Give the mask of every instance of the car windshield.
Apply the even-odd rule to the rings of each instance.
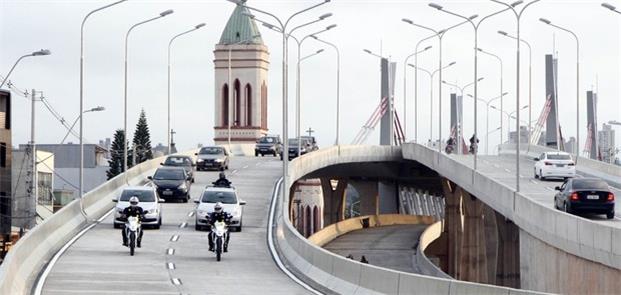
[[[158,169],[155,174],[154,177],[155,180],[183,180],[184,178],[184,171],[180,168],[178,168],[182,170],[170,169]]]
[[[548,154],[547,157],[547,159],[552,160],[571,160],[571,159],[570,155],[566,154]]]
[[[165,162],[164,164],[168,166],[191,166],[192,164],[191,160],[189,158],[183,157],[168,157]]]
[[[224,204],[235,204],[237,203],[237,199],[235,193],[230,191],[205,191],[203,194],[201,202],[206,203],[215,203],[220,202]]]
[[[276,139],[272,137],[264,137],[259,140],[259,143],[269,143],[269,144],[277,142],[276,141]]]
[[[224,150],[222,148],[216,147],[205,147],[200,150],[199,154],[215,155],[224,154]]]
[[[141,202],[155,202],[155,197],[152,191],[148,190],[124,190],[119,200],[120,201],[128,202],[130,198],[134,196],[138,197],[140,203]]]
[[[298,144],[298,140],[296,139],[289,139],[288,142],[290,146],[297,146]]]
[[[572,185],[573,189],[592,190],[608,190],[608,185],[605,181],[596,179],[574,179]]]

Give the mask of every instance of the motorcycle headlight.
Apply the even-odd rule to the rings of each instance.
[[[197,159],[197,162],[202,162],[205,160],[203,159]]]

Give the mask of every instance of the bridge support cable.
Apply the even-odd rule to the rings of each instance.
[[[369,119],[365,123],[352,142],[352,145],[359,145],[365,142],[368,136],[375,128],[385,113],[387,109],[388,105],[388,101],[387,97],[384,97],[378,106],[371,115]]]

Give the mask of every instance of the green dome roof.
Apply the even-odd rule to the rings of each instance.
[[[236,43],[245,44],[264,44],[255,21],[248,16],[242,13],[251,13],[248,9],[238,4],[229,19],[219,41],[219,45],[227,45]]]

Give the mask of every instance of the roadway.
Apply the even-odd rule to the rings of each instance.
[[[345,257],[351,254],[359,262],[363,254],[369,263],[369,264],[399,271],[414,273],[420,273],[414,264],[414,257],[420,236],[428,225],[392,225],[388,226],[377,227],[353,231],[338,237],[323,247],[325,249],[341,256]]]
[[[163,224],[160,230],[146,229],[141,248],[137,249],[135,256],[129,256],[128,248],[121,246],[120,230],[112,228],[112,214],[80,238],[65,252],[53,267],[44,285],[43,294],[252,294],[307,294],[308,292],[285,275],[275,264],[267,247],[266,236],[268,213],[274,183],[281,175],[282,162],[275,158],[233,157],[227,176],[238,190],[239,197],[249,203],[244,207],[243,232],[232,232],[229,252],[224,254],[221,262],[217,262],[213,253],[208,251],[206,231],[198,232],[194,230],[194,203],[163,203]],[[197,172],[191,190],[191,197],[196,198],[201,194],[203,187],[216,179],[219,172]]]
[[[540,180],[534,178],[534,161],[522,157],[520,161],[520,176],[521,182],[520,187],[521,193],[546,206],[553,208],[554,204],[555,187],[562,185],[562,180]],[[515,156],[508,155],[494,156],[488,156],[482,155],[478,157],[477,170],[481,173],[511,188],[515,188]],[[615,218],[608,221],[604,215],[587,214],[580,216],[616,227],[621,227],[621,202],[618,198],[621,197],[621,189],[617,187],[609,186],[617,198],[615,204]],[[465,156],[457,155],[449,155],[450,157],[459,161],[473,168],[473,157],[470,155]],[[587,175],[580,169],[579,161],[576,170],[579,178]]]

